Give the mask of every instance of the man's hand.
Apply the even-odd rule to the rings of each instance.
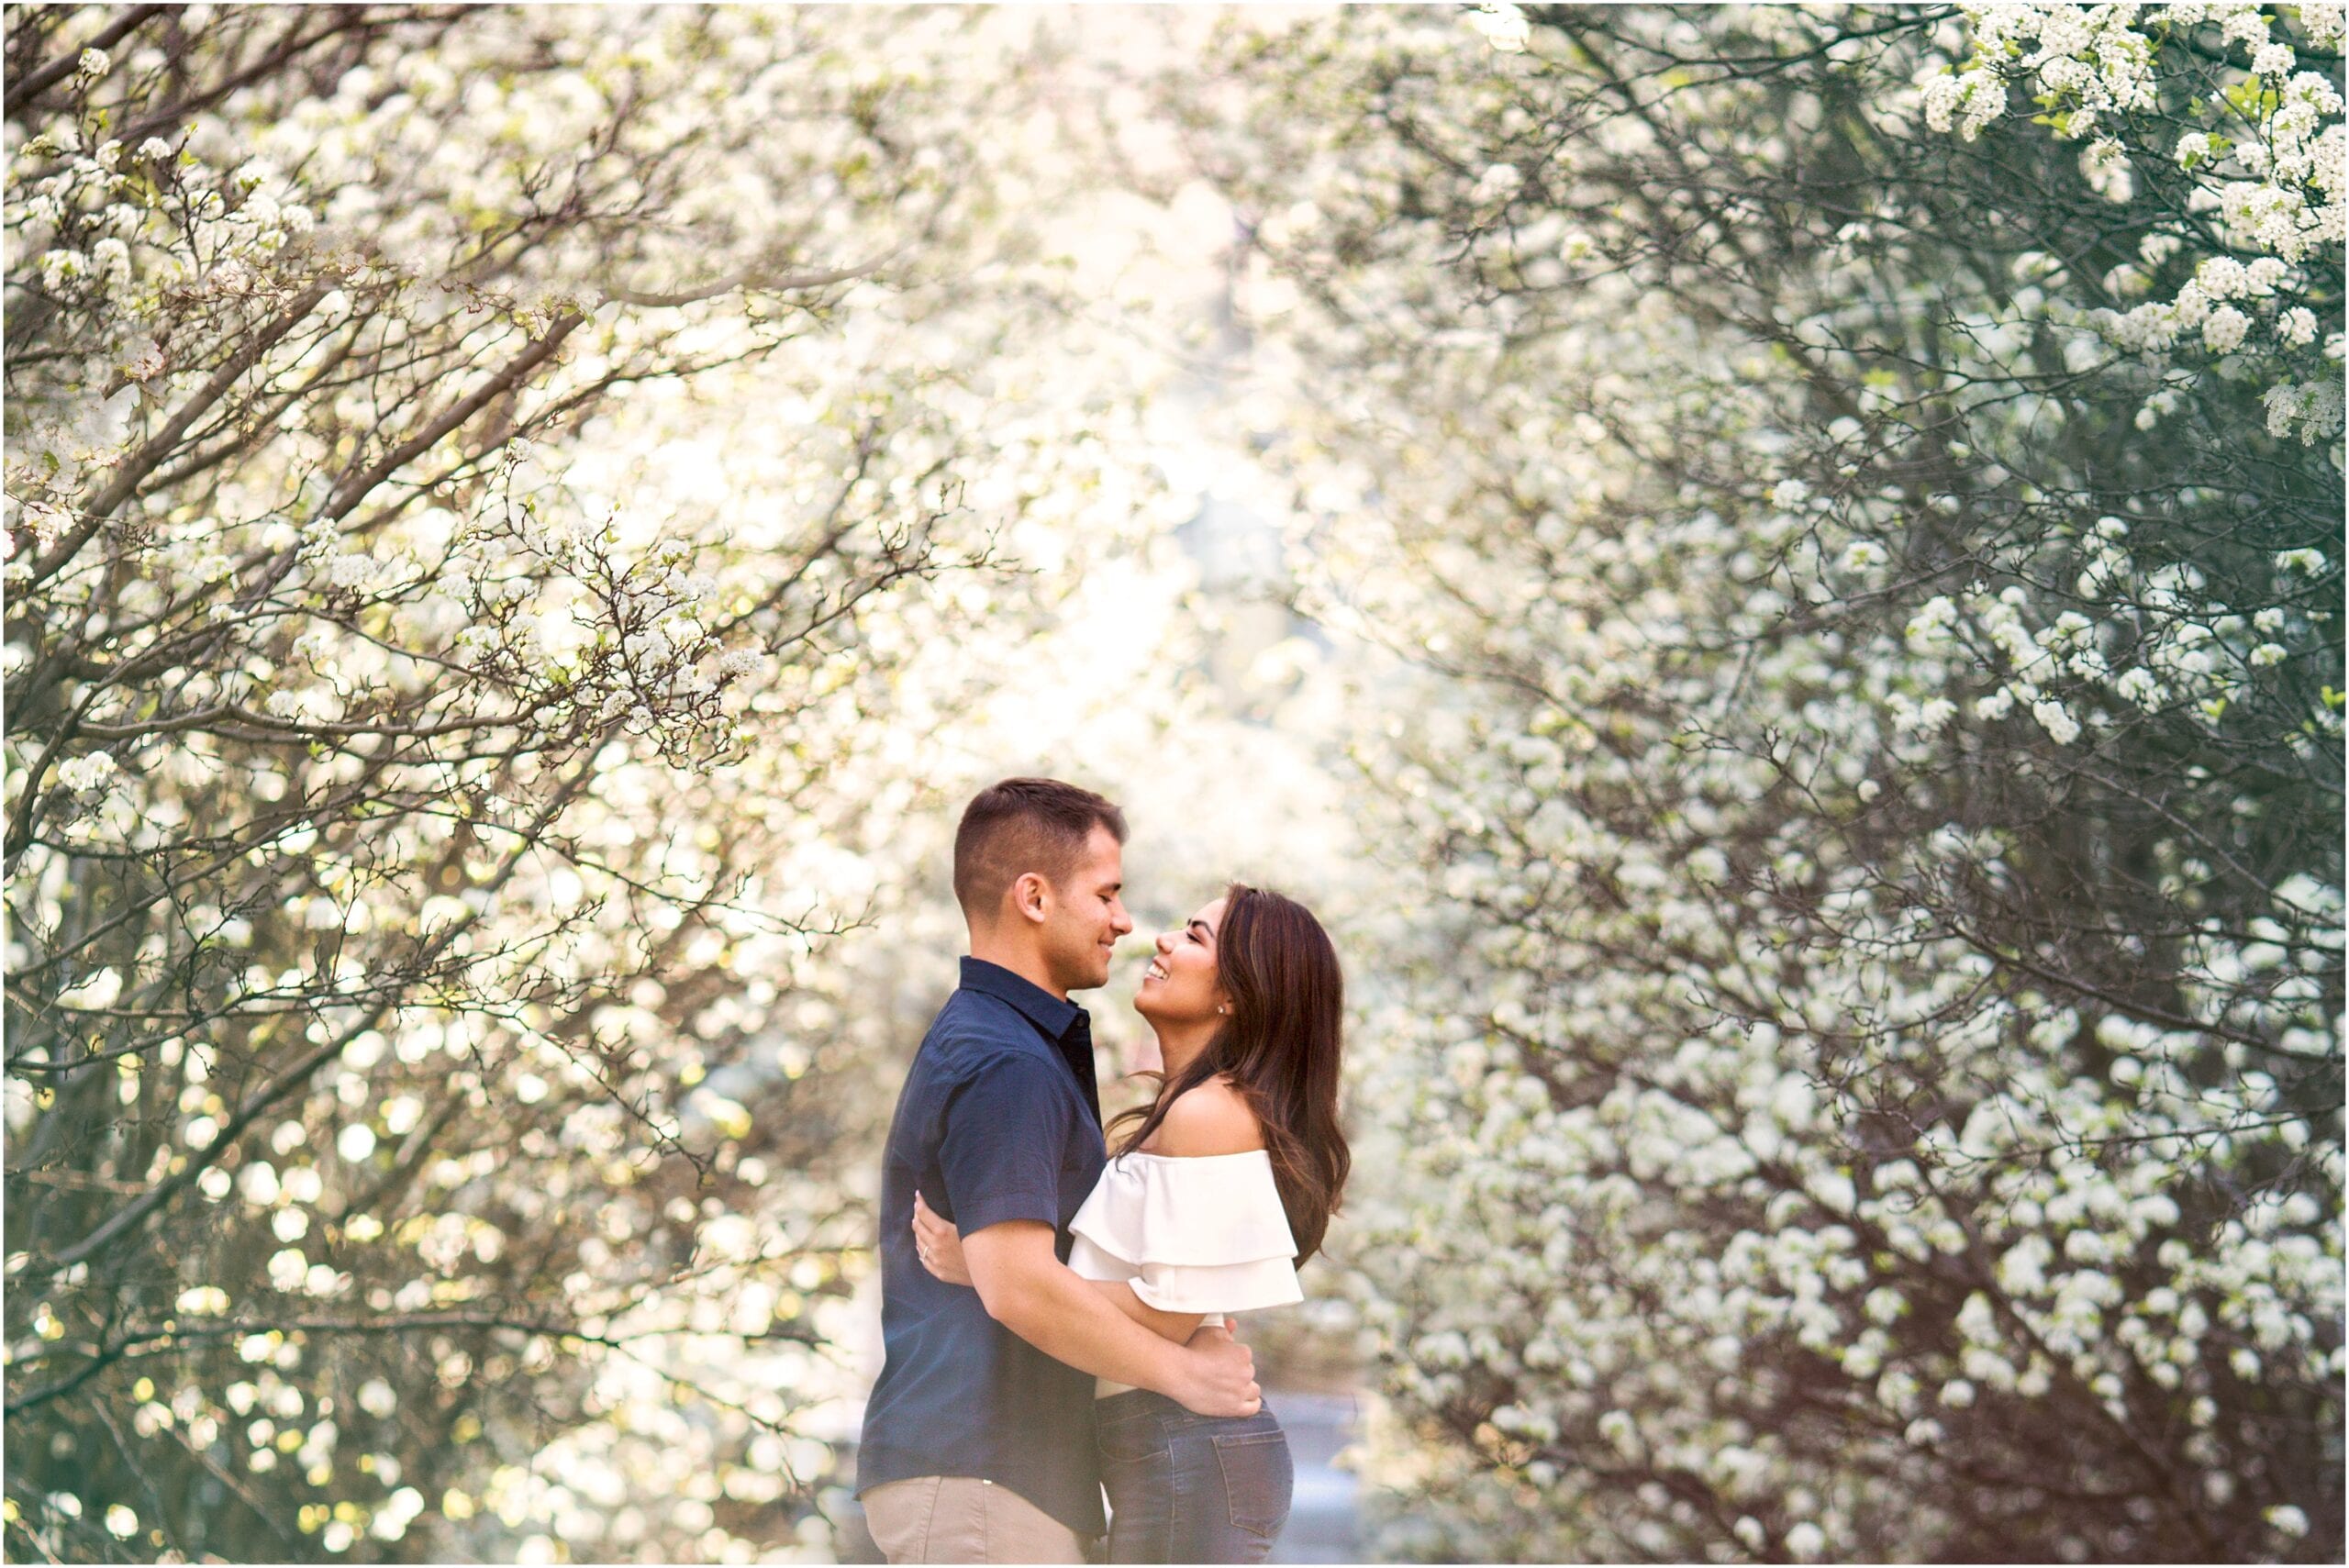
[[[1204,1326],[1194,1334],[1183,1354],[1185,1386],[1166,1391],[1186,1408],[1203,1416],[1241,1418],[1255,1415],[1262,1407],[1261,1390],[1253,1376],[1252,1351],[1234,1339],[1229,1328],[1216,1324]]]

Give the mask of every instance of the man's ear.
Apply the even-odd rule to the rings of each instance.
[[[1011,886],[1010,896],[1014,907],[1019,915],[1031,922],[1041,924],[1048,914],[1050,889],[1049,881],[1037,872],[1020,874]]]

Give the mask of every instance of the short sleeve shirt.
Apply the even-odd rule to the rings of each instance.
[[[1072,1245],[1069,1225],[1099,1177],[1106,1158],[1088,1017],[1083,1009],[990,962],[964,957],[959,987],[936,1017],[917,1054],[896,1107],[885,1151],[880,1218],[885,1365],[868,1403],[858,1456],[858,1494],[891,1481],[933,1475],[977,1477],[1001,1484],[1084,1536],[1106,1529],[1094,1448],[1094,1377],[1044,1355],[989,1317],[973,1288],[941,1283],[919,1265],[910,1233],[914,1192],[965,1236],[1007,1220],[1037,1220],[1054,1227],[1057,1255],[1065,1262]]]

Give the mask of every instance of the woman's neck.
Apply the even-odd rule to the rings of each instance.
[[[1212,1025],[1186,1028],[1161,1026],[1153,1022],[1164,1078],[1170,1082],[1193,1062],[1206,1048],[1215,1032]]]

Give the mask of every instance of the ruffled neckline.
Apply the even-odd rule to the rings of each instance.
[[[1070,1224],[1072,1232],[1131,1267],[1152,1264],[1216,1265],[1294,1257],[1296,1249],[1267,1151],[1259,1149],[1229,1155],[1184,1157],[1149,1154],[1129,1165],[1121,1156],[1108,1163]]]
[[[1219,1155],[1184,1156],[1166,1155],[1144,1150],[1134,1150],[1122,1154],[1109,1156],[1112,1161],[1139,1158],[1173,1162],[1202,1162],[1247,1159],[1252,1157],[1263,1157],[1269,1161],[1269,1150],[1261,1148]]]

